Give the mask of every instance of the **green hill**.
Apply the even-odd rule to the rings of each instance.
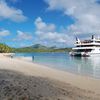
[[[56,46],[48,47],[40,44],[36,44],[28,47],[18,48],[15,49],[15,52],[67,52],[71,50],[71,48],[57,48]]]
[[[30,46],[30,48],[39,49],[47,49],[49,48],[45,46],[40,44],[36,44],[32,46]]]
[[[67,52],[71,50],[71,48],[57,48],[56,46],[48,47],[40,44],[36,44],[28,47],[18,48],[12,48],[10,47],[5,44],[0,43],[0,53],[4,53],[17,52],[21,53],[22,52]]]
[[[13,51],[13,49],[5,44],[0,43],[0,53],[8,53]]]

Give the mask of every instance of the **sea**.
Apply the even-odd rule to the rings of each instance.
[[[77,74],[87,76],[98,79],[100,79],[100,56],[88,57],[74,57],[70,56],[68,52],[64,52],[66,53],[17,53],[16,52],[15,57],[20,57],[31,58],[31,60],[32,62],[40,64],[45,65],[48,67],[56,69],[61,70],[75,74]]]

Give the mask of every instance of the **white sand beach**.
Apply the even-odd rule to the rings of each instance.
[[[27,86],[26,85],[30,87],[25,89],[27,90],[25,91],[32,91],[30,92],[23,92],[21,96],[23,96],[23,94],[27,95],[26,98],[27,99],[19,99],[22,100],[100,100],[100,80],[94,79],[89,77],[77,75],[71,73],[58,70],[50,68],[46,66],[41,65],[16,58],[12,58],[4,56],[4,54],[0,54],[0,90],[2,86],[1,85],[2,81],[6,81],[10,84],[9,82],[12,82],[12,85],[17,85],[18,86],[16,90],[17,91],[20,82],[20,87],[22,86],[23,88]],[[5,88],[0,93],[0,98],[2,98],[2,100],[9,100],[8,97],[12,100],[19,100],[18,97],[17,93],[15,99],[15,94],[11,95],[8,90],[7,94],[8,92],[8,94],[4,96],[3,94],[5,94],[2,92],[6,91]],[[38,83],[39,87],[34,90],[33,88],[33,84],[37,85]],[[14,92],[10,85],[7,90],[11,89],[10,91],[12,94],[11,90],[14,94]],[[5,85],[4,87],[8,85],[9,84],[3,84]],[[28,80],[31,79],[31,81]],[[22,90],[21,88],[20,92]],[[27,77],[26,79],[24,78]]]

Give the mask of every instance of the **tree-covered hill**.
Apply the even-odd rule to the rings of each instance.
[[[35,52],[67,52],[71,50],[71,48],[56,48],[56,46],[48,47],[40,44],[36,44],[28,47],[18,48],[12,48],[8,46],[5,44],[0,43],[0,53],[11,53],[12,51],[12,53],[16,52],[23,53],[24,51],[24,53],[28,52],[26,53],[30,52],[28,53]]]
[[[9,53],[13,51],[13,49],[5,44],[0,43],[0,53]]]
[[[71,48],[56,48],[56,46],[50,47],[45,46],[40,44],[36,44],[28,47],[18,48],[15,49],[15,52],[67,52],[71,50]]]

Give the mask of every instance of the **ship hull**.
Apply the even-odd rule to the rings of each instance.
[[[79,52],[81,53],[77,52],[70,52],[71,57],[72,56],[81,57],[88,57],[91,56],[87,53]]]
[[[90,53],[92,52],[88,53],[86,53],[80,52],[82,53],[76,52],[70,52],[71,57],[72,56],[79,57],[86,57],[99,56],[100,58],[100,52],[98,53]]]

